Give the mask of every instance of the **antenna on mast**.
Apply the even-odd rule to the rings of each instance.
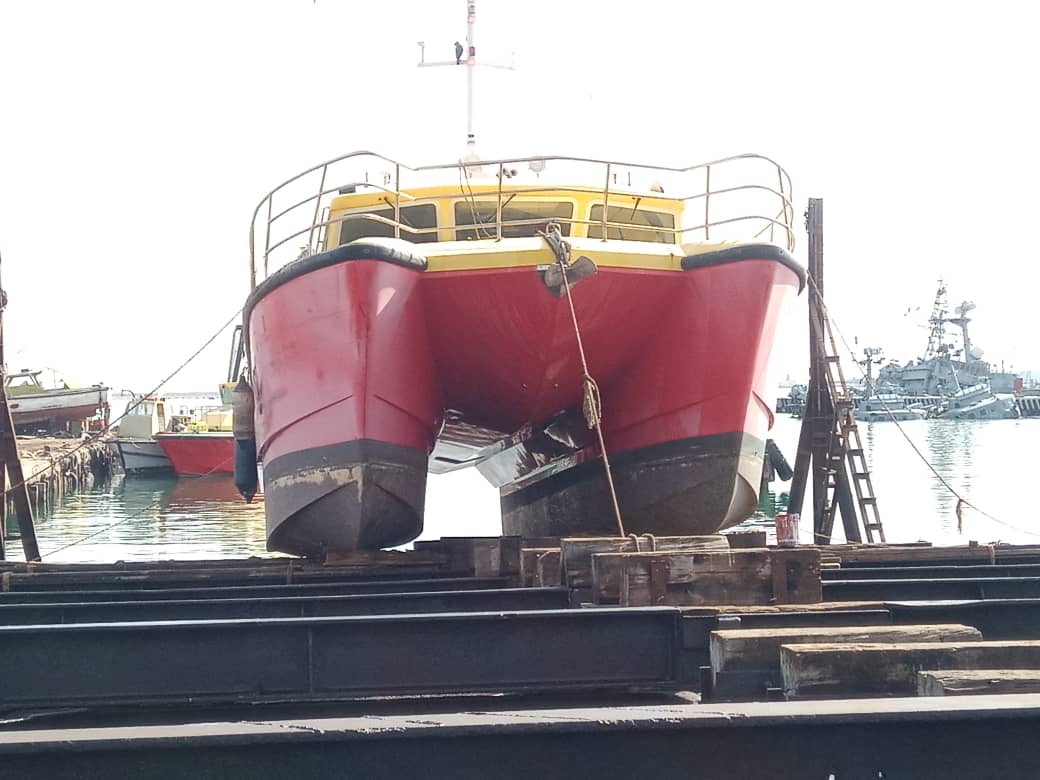
[[[475,0],[467,0],[467,31],[464,47],[459,41],[455,42],[455,60],[425,61],[425,41],[418,42],[421,51],[419,67],[465,66],[467,85],[467,133],[465,161],[474,161],[478,159],[475,148],[474,115],[475,94],[474,75],[478,65],[476,57],[475,35],[476,13],[475,8],[476,4]],[[509,65],[486,63],[481,63],[479,67],[509,70],[515,70],[515,65],[512,61]]]

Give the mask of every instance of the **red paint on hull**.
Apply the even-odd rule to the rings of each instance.
[[[305,516],[309,534],[324,534],[321,523],[366,523],[365,495],[375,496],[381,517],[404,535],[421,531],[425,474],[416,476],[413,453],[421,460],[432,450],[445,408],[457,411],[465,422],[509,433],[581,404],[582,372],[566,300],[550,295],[535,268],[435,273],[379,260],[358,259],[312,269],[271,288],[253,305],[248,323],[255,383],[258,452],[265,467],[269,542],[283,522]],[[751,259],[676,273],[603,267],[573,289],[590,371],[601,387],[607,448],[618,455],[665,443],[731,434],[762,442],[772,421],[767,398],[767,367],[777,321],[784,299],[798,289],[798,275],[780,262]],[[352,441],[384,444],[379,465],[393,471],[391,478],[357,470],[369,463],[366,449],[336,449]],[[365,538],[362,529],[336,534],[341,547]],[[320,512],[348,517],[317,518]],[[736,464],[726,474],[737,481]],[[408,481],[408,496],[396,491]],[[378,538],[396,539],[390,531]]]
[[[419,290],[424,272],[378,261],[355,261],[316,270],[280,285],[255,305],[249,322],[255,380],[257,453],[264,463],[302,450],[362,439],[371,439],[429,451],[435,437],[443,407],[435,372]]]
[[[769,409],[757,399],[767,397],[767,367],[778,317],[787,293],[798,289],[796,273],[776,262],[764,260],[739,262],[680,273],[604,268],[575,287],[574,300],[590,370],[601,388],[607,451],[620,452],[664,442],[742,430],[763,440],[771,422]],[[573,328],[566,302],[549,295],[532,268],[431,274],[425,279],[426,314],[445,397],[450,407],[462,410],[467,419],[508,433],[581,403],[582,374]]]
[[[254,304],[248,323],[252,353],[257,451],[265,474],[265,508],[269,549],[320,556],[324,551],[392,546],[409,541],[421,533],[428,457],[439,428],[444,402],[439,390],[420,294],[423,271],[380,261],[354,261],[317,269],[285,282]]]
[[[205,476],[215,474],[232,474],[234,467],[234,441],[232,433],[222,433],[159,433],[155,438],[171,463],[176,474],[180,476]]]

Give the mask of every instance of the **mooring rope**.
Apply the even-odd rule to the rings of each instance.
[[[561,229],[557,223],[551,221],[543,231],[537,233],[545,239],[551,250],[560,269],[577,344],[583,372],[583,413],[588,427],[596,431],[619,536],[626,536],[607,451],[602,430],[602,407],[599,388],[589,371],[585,351],[567,274],[571,249],[569,243],[563,239]]]
[[[892,411],[878,395],[882,407],[908,444],[937,480],[957,500],[956,511],[958,532],[963,533],[962,507],[969,507],[993,522],[1029,536],[1040,538],[1040,534],[1014,525],[998,518],[980,508],[957,491],[938,471],[905,431]],[[855,353],[844,336],[834,317],[830,313],[813,276],[807,273],[807,280],[815,292],[824,316],[828,320],[863,377],[867,379],[866,374],[856,357]]]

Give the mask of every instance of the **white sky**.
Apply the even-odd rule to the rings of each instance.
[[[1032,307],[1040,279],[1036,246],[1023,240],[1040,210],[1035,28],[1027,3],[708,2],[645,0],[635,4],[549,0],[478,0],[478,54],[485,60],[517,56],[518,71],[482,73],[476,124],[483,152],[513,155],[571,153],[683,165],[752,150],[774,157],[792,174],[799,213],[809,195],[826,199],[827,296],[843,331],[904,360],[922,351],[927,333],[900,315],[918,305],[924,322],[940,274],[950,285],[951,301],[976,300],[974,338],[989,358],[1040,371],[1040,350]],[[272,185],[323,159],[366,146],[417,163],[455,160],[465,125],[464,68],[417,70],[418,40],[425,40],[428,59],[446,58],[465,33],[464,0],[80,1],[0,0],[0,249],[10,304],[5,328],[8,366],[59,368],[70,381],[147,389],[189,354],[240,306],[247,290],[247,231],[253,207]],[[224,337],[170,387],[207,390],[223,379],[230,339]],[[780,375],[805,373],[803,308],[796,308],[780,345]]]

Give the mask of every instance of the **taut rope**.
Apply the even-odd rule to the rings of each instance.
[[[544,231],[539,231],[539,235],[543,237],[550,247],[560,268],[583,371],[583,413],[588,427],[596,432],[619,535],[626,536],[601,426],[602,416],[602,407],[598,385],[589,372],[580,329],[574,305],[569,281],[567,275],[571,249],[569,243],[563,239],[559,224],[550,222]]]

